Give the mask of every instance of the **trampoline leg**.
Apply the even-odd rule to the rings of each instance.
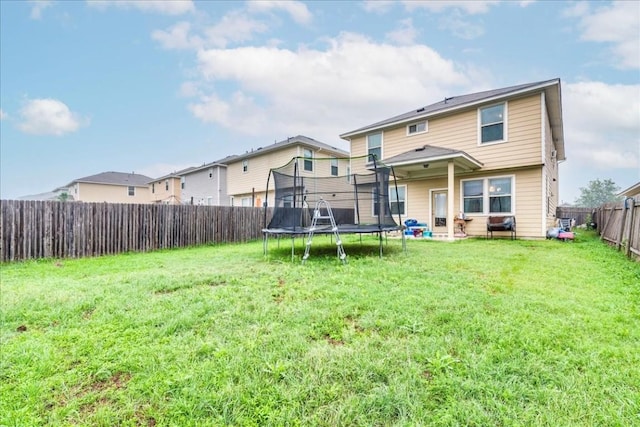
[[[291,250],[291,260],[294,261],[295,255],[295,238],[292,234],[292,240],[291,238],[292,243]]]
[[[267,254],[267,247],[268,243],[267,239],[267,235],[266,232],[263,236],[263,254],[266,258]]]
[[[382,233],[379,233],[379,257],[382,258],[383,254],[383,240]]]

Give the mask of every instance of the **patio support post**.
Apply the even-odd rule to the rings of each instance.
[[[454,163],[451,159],[448,162],[448,182],[447,213],[447,240],[454,241],[454,219],[455,215],[454,210],[454,180],[455,172]]]

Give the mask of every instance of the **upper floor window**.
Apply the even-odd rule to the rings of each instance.
[[[423,133],[427,131],[427,120],[420,122],[408,125],[407,128],[407,135],[411,135],[416,134]]]
[[[303,151],[304,163],[304,170],[307,171],[313,171],[313,153],[311,149],[304,149]]]
[[[496,177],[473,180],[467,180],[462,182],[463,203],[465,213],[495,214],[504,213],[513,213],[513,177]]]
[[[243,173],[244,173],[248,172],[248,159],[246,159],[242,161],[242,169]]]
[[[185,187],[186,178],[184,177],[185,176],[181,177],[181,189],[184,189]]]
[[[165,183],[165,190],[168,191],[169,189],[169,180],[166,180]]]
[[[338,176],[338,159],[336,158],[331,158],[330,163],[330,167],[331,171],[330,171],[332,176]]]
[[[135,187],[133,186],[128,186],[128,196],[135,196]]]
[[[152,193],[155,193],[155,183],[152,183]]]
[[[495,105],[478,109],[479,122],[480,144],[486,143],[506,141],[506,103]]]
[[[376,161],[382,159],[382,132],[378,132],[373,134],[367,135],[367,154],[371,156],[375,156]],[[367,161],[371,161],[373,160],[370,156]]]
[[[212,179],[213,177],[213,170],[211,167],[209,170],[209,178]]]

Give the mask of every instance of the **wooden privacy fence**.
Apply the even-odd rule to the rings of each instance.
[[[624,202],[620,203],[603,205],[595,210],[595,220],[601,239],[613,245],[619,250],[624,250],[627,256],[640,260],[640,198],[627,198]]]
[[[575,219],[575,224],[578,225],[587,224],[587,222],[593,220],[592,215],[596,208],[582,207],[564,206],[560,206],[556,208],[556,218],[568,218]]]
[[[77,258],[129,252],[142,252],[165,248],[172,248],[211,243],[242,242],[261,238],[265,212],[263,208],[212,206],[88,203],[49,201],[27,201],[1,200],[0,205],[0,258],[1,262],[45,258]]]

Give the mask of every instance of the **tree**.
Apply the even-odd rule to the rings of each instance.
[[[607,203],[616,202],[620,200],[619,196],[615,195],[621,190],[610,178],[602,181],[599,179],[596,180],[590,181],[588,187],[580,187],[581,195],[575,200],[575,205],[579,207],[597,207]]]
[[[69,198],[69,194],[65,192],[60,194],[59,194],[57,198],[59,201],[63,201],[63,202],[68,200]]]

